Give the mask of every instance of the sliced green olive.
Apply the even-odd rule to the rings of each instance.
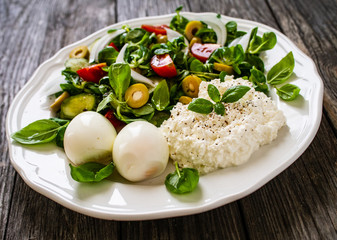
[[[219,72],[224,71],[231,75],[235,74],[234,73],[233,67],[231,66],[219,63],[214,63],[214,70],[219,71]]]
[[[182,82],[182,88],[184,93],[188,96],[192,98],[198,97],[199,90],[199,86],[202,80],[198,77],[194,75],[190,75],[186,77],[185,77],[183,81]]]
[[[157,43],[166,43],[168,40],[167,35],[158,34],[157,37]]]
[[[187,96],[182,96],[179,98],[179,102],[180,102],[185,105],[190,104],[188,103],[192,102],[192,98]]]
[[[190,41],[201,28],[203,28],[203,24],[199,21],[191,21],[186,25],[185,30],[185,34],[188,40]]]
[[[146,104],[149,98],[149,93],[148,89],[145,85],[141,83],[131,85],[126,91],[125,94],[125,98],[126,102],[130,107],[135,108],[139,108]]]
[[[69,57],[72,58],[83,58],[88,59],[89,57],[89,51],[87,47],[88,46],[79,46],[75,48],[70,52]]]
[[[189,47],[190,49],[192,47],[194,43],[202,43],[201,39],[198,37],[193,37],[190,42]]]
[[[64,91],[66,92],[64,92],[57,98],[56,98],[54,102],[50,107],[54,112],[55,110],[55,112],[59,110],[63,101],[70,96],[68,92]]]

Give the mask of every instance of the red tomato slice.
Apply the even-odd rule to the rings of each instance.
[[[115,50],[119,52],[119,51],[116,45],[112,42],[108,45],[114,48]]]
[[[100,79],[105,76],[106,76],[107,73],[101,68],[106,66],[106,63],[99,63],[101,64],[97,64],[86,67],[81,69],[77,71],[77,74],[85,81],[97,83],[99,83]]]
[[[116,130],[118,133],[126,124],[118,119],[117,118],[114,114],[114,110],[110,109],[105,115],[105,117],[109,120]]]
[[[169,54],[164,54],[162,55],[154,55],[151,60],[151,66],[152,68],[159,76],[167,78],[175,77],[177,74],[176,68]]]
[[[194,43],[191,48],[191,52],[194,57],[203,62],[206,62],[209,57],[212,53],[213,51],[220,47],[220,45],[218,44],[208,44]]]
[[[156,35],[161,34],[161,35],[165,35],[167,34],[165,28],[170,28],[166,25],[157,26],[147,25],[142,25],[141,28],[149,32],[152,32],[156,34]]]

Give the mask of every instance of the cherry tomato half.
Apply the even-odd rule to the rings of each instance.
[[[116,45],[112,42],[108,45],[114,48],[115,50],[119,52],[119,51]]]
[[[117,118],[114,114],[114,110],[110,109],[105,115],[105,117],[109,120],[116,130],[118,133],[125,125],[126,127],[126,123],[123,122],[118,119]]]
[[[98,64],[92,65],[78,70],[77,73],[84,81],[99,83],[100,79],[105,76],[106,76],[107,73],[101,68],[106,66],[106,63],[100,63]]]
[[[213,51],[220,47],[220,45],[218,44],[208,44],[194,43],[191,48],[191,52],[194,57],[203,62],[206,62],[209,57],[212,53]]]
[[[175,77],[177,75],[177,71],[172,59],[171,58],[169,54],[164,54],[162,55],[154,55],[151,60],[151,66],[152,68],[159,76],[167,78]]]
[[[156,35],[161,34],[161,35],[165,35],[167,34],[165,28],[170,28],[166,25],[155,26],[149,25],[142,25],[141,28],[149,32],[152,32],[156,34]]]

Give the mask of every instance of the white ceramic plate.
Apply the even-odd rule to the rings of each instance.
[[[59,84],[60,74],[64,68],[63,64],[72,48],[79,45],[88,45],[99,37],[104,35],[108,29],[119,28],[125,24],[135,27],[144,24],[168,24],[174,15],[163,16],[134,19],[107,27],[81,40],[62,49],[53,57],[42,64],[14,99],[8,112],[6,126],[9,149],[12,164],[24,180],[31,188],[66,207],[83,214],[99,218],[118,220],[139,220],[154,219],[200,213],[223,205],[244,197],[261,187],[289,166],[302,154],[312,141],[319,127],[322,111],[323,83],[312,60],[296,47],[286,36],[274,29],[265,25],[250,21],[222,16],[223,23],[233,20],[237,22],[240,30],[247,31],[255,26],[259,27],[259,35],[271,31],[276,33],[278,41],[276,46],[265,54],[265,66],[267,71],[287,53],[293,51],[296,63],[293,76],[290,81],[301,88],[301,96],[295,101],[287,103],[279,100],[272,89],[271,94],[277,105],[285,114],[287,121],[287,126],[280,129],[278,138],[270,144],[262,147],[252,156],[249,162],[241,166],[224,169],[201,177],[198,188],[193,193],[180,196],[173,195],[168,192],[163,184],[166,174],[174,168],[170,165],[162,176],[155,179],[135,184],[129,183],[117,176],[112,177],[114,181],[107,180],[94,184],[87,184],[75,182],[70,176],[69,171],[68,161],[63,151],[53,145],[35,146],[24,147],[13,142],[9,135],[36,120],[53,116],[47,107],[51,101],[47,95],[52,93]],[[182,13],[187,19],[216,18],[216,13]]]

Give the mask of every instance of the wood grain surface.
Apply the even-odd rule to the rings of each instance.
[[[0,157],[0,239],[220,239],[337,239],[337,13],[337,2],[333,0],[286,0],[282,1],[270,0],[181,0],[146,0],[142,1],[128,0],[52,0],[48,1],[36,0],[0,0]],[[16,172],[10,163],[5,130],[5,120],[8,109],[15,95],[23,86],[41,63],[54,55],[59,49],[84,37],[108,25],[132,18],[172,13],[180,5],[184,5],[184,11],[203,12],[215,12],[234,17],[257,21],[278,29],[286,35],[303,51],[314,60],[325,86],[322,121],[317,135],[309,147],[299,159],[286,170],[256,192],[242,199],[210,211],[195,215],[157,220],[141,221],[109,221],[92,218],[67,209],[30,189]]]

